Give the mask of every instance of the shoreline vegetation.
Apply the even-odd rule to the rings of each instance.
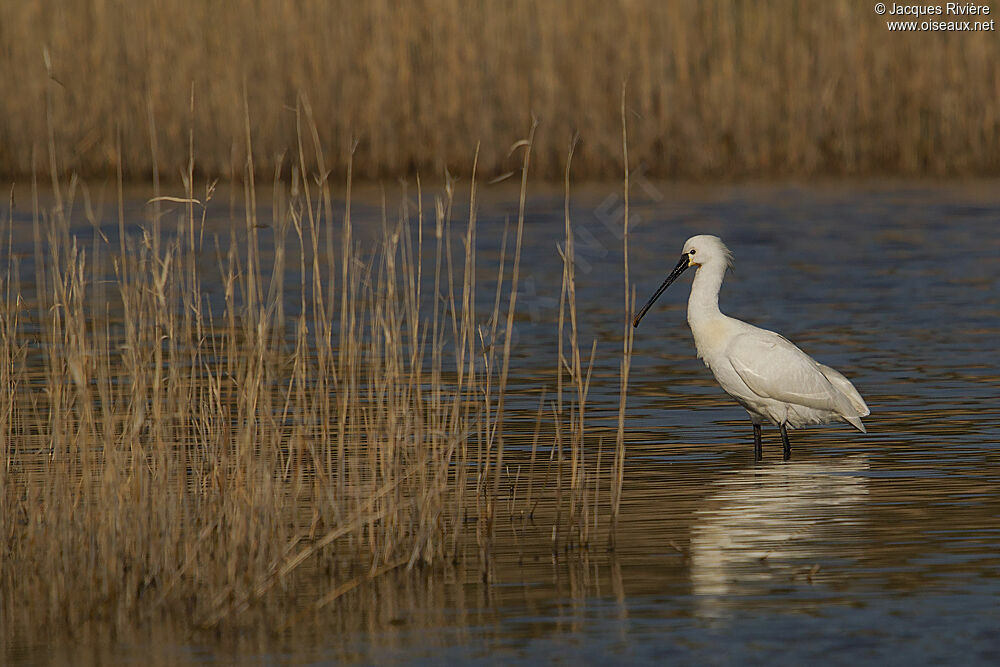
[[[587,416],[586,405],[596,345],[578,342],[570,190],[573,143],[564,156],[566,208],[558,334],[547,381],[528,388],[539,408],[513,429],[506,404],[528,185],[537,125],[512,149],[520,160],[518,209],[506,228],[497,265],[484,266],[477,257],[478,151],[474,152],[467,199],[459,199],[451,181],[430,192],[416,187],[395,206],[383,203],[381,232],[363,242],[352,218],[352,170],[339,186],[305,164],[306,146],[324,163],[315,128],[300,108],[296,151],[283,180],[281,168],[258,192],[249,116],[245,116],[244,213],[227,240],[203,233],[206,211],[214,206],[215,182],[197,178],[191,152],[183,187],[152,197],[137,220],[126,216],[123,174],[118,178],[117,231],[96,211],[84,181],[50,173],[51,199],[43,204],[33,183],[31,252],[14,251],[15,202],[0,219],[0,543],[0,632],[10,646],[37,644],[43,637],[128,632],[165,623],[182,633],[225,632],[266,617],[265,626],[278,633],[303,616],[343,603],[365,607],[364,584],[395,572],[473,570],[487,582],[497,537],[543,525],[553,555],[612,549],[624,478],[625,375],[616,423]],[[487,312],[474,292],[491,289]],[[266,204],[273,211],[265,226],[256,211]],[[258,238],[267,227],[274,237],[269,248]],[[493,284],[475,278],[484,271],[497,277]]]
[[[187,171],[191,143],[197,145],[196,173],[231,180],[243,173],[247,161],[245,119],[249,110],[256,177],[269,180],[277,170],[288,180],[297,148],[296,109],[303,109],[316,133],[306,143],[304,159],[312,172],[320,167],[315,145],[322,146],[330,178],[342,182],[350,168],[356,181],[471,174],[470,155],[481,145],[477,169],[483,181],[519,170],[518,156],[507,153],[534,116],[540,119],[533,147],[531,178],[562,181],[567,136],[580,135],[573,159],[574,179],[617,179],[620,151],[619,88],[628,80],[631,161],[647,178],[706,179],[835,176],[983,176],[1000,174],[1000,41],[995,33],[890,32],[869,4],[846,0],[812,3],[610,1],[474,3],[445,0],[346,2],[199,3],[41,0],[0,4],[0,88],[7,92],[0,121],[0,177],[25,182],[33,174],[115,179],[120,170],[127,182],[180,182]]]

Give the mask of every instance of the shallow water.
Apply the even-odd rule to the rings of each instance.
[[[729,663],[764,662],[997,662],[1000,658],[1000,361],[996,342],[1000,336],[1000,190],[995,183],[941,186],[918,184],[808,186],[784,185],[679,188],[647,183],[635,188],[630,267],[641,305],[673,265],[685,238],[696,233],[718,233],[735,253],[736,270],[727,277],[720,300],[724,312],[778,331],[852,379],[871,407],[867,436],[839,424],[792,431],[793,460],[783,463],[776,431],[765,427],[765,462],[752,463],[752,430],[744,412],[716,388],[708,370],[696,359],[685,320],[688,276],[668,290],[636,332],[628,416],[628,461],[619,544],[614,554],[591,552],[587,566],[552,561],[551,554],[530,565],[500,562],[483,622],[445,615],[443,624],[370,633],[349,643],[364,661],[553,659],[591,663],[611,659]],[[622,298],[620,242],[616,236],[614,188],[591,187],[574,193],[581,342],[599,338],[597,378],[587,409],[609,415],[614,412]],[[524,292],[528,317],[518,333],[521,355],[551,360],[552,287],[560,279],[554,244],[561,241],[561,198],[530,200],[524,260],[535,285]],[[503,208],[486,197],[480,217],[481,248]]]
[[[295,634],[287,642],[249,641],[237,649],[172,642],[151,649],[161,662],[189,661],[311,663],[338,659],[368,663],[526,660],[733,663],[875,662],[886,663],[1000,663],[1000,374],[996,342],[1000,336],[1000,183],[680,186],[638,182],[632,203],[631,272],[640,305],[656,289],[690,234],[718,233],[735,253],[736,271],[728,276],[719,302],[724,312],[780,332],[851,379],[872,408],[865,435],[836,424],[791,432],[793,458],[782,463],[777,432],[765,426],[764,463],[752,462],[752,430],[744,412],[719,390],[695,353],[685,321],[687,275],[666,292],[636,332],[628,408],[625,492],[617,549],[552,554],[546,526],[504,529],[487,576],[474,569],[418,582],[401,576],[371,587],[372,608],[343,636]],[[622,326],[622,292],[617,185],[576,187],[573,199],[581,341],[599,340],[588,410],[598,427],[616,414]],[[555,322],[561,267],[556,249],[563,236],[561,195],[553,192],[528,198],[510,409],[532,423],[540,389],[554,384]],[[498,252],[505,220],[516,215],[516,197],[501,187],[483,194],[477,243],[485,261]],[[121,645],[96,651],[100,659],[132,661],[149,656],[151,647]],[[379,224],[375,196],[355,211],[356,224]],[[488,312],[495,276],[483,275],[477,297]]]

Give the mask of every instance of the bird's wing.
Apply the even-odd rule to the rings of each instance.
[[[820,365],[789,341],[776,333],[764,330],[758,330],[739,334],[732,339],[727,347],[727,355],[735,371],[753,392],[759,396],[816,409],[834,411],[842,414],[853,413],[852,407],[847,398],[836,388],[822,371]]]

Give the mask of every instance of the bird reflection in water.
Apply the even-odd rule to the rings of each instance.
[[[737,470],[714,483],[708,495],[696,511],[690,546],[691,579],[699,616],[723,617],[737,604],[740,597],[766,595],[778,587],[786,588],[794,582],[818,585],[824,582],[836,560],[846,558],[862,545],[859,528],[863,524],[868,496],[868,456],[855,455],[838,459],[796,462]]]

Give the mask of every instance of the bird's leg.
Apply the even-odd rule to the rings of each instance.
[[[779,425],[780,431],[781,436],[783,444],[783,460],[789,460],[791,455],[791,450],[786,428],[784,423]]]
[[[762,460],[762,446],[761,425],[756,423],[753,424],[754,434],[754,459],[758,462]]]

